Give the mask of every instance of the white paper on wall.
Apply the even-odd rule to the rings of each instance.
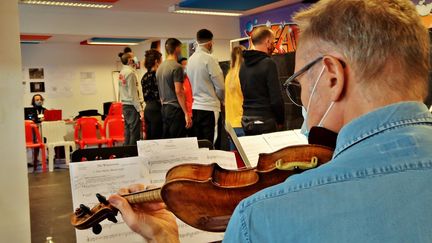
[[[56,67],[46,68],[46,75],[45,73],[46,78],[45,80],[46,96],[50,98],[67,98],[73,96],[72,85],[74,78],[74,73],[69,71],[64,68]]]
[[[95,72],[80,72],[80,93],[83,95],[92,95],[97,93],[96,81],[95,76]]]

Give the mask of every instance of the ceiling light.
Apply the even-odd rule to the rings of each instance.
[[[91,45],[111,45],[128,46],[139,45],[139,43],[129,42],[108,42],[94,41],[88,40],[87,43]]]
[[[146,40],[145,39],[139,38],[122,38],[102,37],[93,37],[93,38],[85,40],[79,43],[82,45],[97,45],[126,46],[131,46],[138,45],[142,42]]]
[[[57,6],[76,7],[95,8],[101,8],[99,9],[106,8],[112,8],[113,4],[99,4],[95,3],[95,4],[82,3],[78,2],[60,1],[37,0],[20,0],[20,3],[25,4],[41,5],[52,6]]]
[[[30,41],[26,40],[24,41],[20,41],[21,44],[39,44],[42,42],[40,41]]]
[[[186,14],[211,15],[222,16],[224,16],[237,17],[242,15],[242,13],[237,11],[232,11],[226,12],[228,11],[223,11],[208,9],[188,8],[179,7],[178,5],[174,5],[169,7],[168,11],[173,13]]]

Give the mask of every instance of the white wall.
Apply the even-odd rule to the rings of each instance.
[[[123,47],[93,46],[85,46],[74,43],[46,43],[35,45],[21,45],[22,49],[22,59],[24,71],[23,77],[26,84],[22,88],[24,106],[30,106],[31,99],[34,94],[30,92],[30,82],[37,81],[44,81],[46,92],[41,94],[45,97],[45,102],[44,106],[49,109],[61,109],[63,112],[63,118],[70,118],[77,115],[79,110],[98,109],[101,114],[103,111],[103,103],[115,100],[113,83],[112,78],[112,71],[116,71],[121,68],[117,54],[122,51]],[[80,81],[80,72],[95,72],[96,93],[91,95],[83,95],[81,92]],[[229,45],[229,40],[215,40],[214,51],[214,55],[220,61],[229,60],[230,56]],[[145,51],[150,48],[150,41],[147,41],[138,46],[132,46],[133,50],[140,60],[144,59]],[[29,79],[28,68],[44,68],[44,80],[35,80]],[[71,92],[51,92],[51,87],[64,88],[69,88]],[[141,69],[139,79],[146,70]],[[162,39],[162,48],[164,44],[164,39]]]
[[[219,61],[229,61],[231,57],[230,42],[230,40],[226,40],[216,39],[214,41],[213,50],[213,54],[218,60]]]
[[[0,234],[1,242],[30,242],[29,198],[28,193],[27,167],[25,153],[24,125],[22,105],[22,97],[19,95],[21,87],[21,64],[19,40],[19,30],[17,0],[2,0],[0,3],[0,31],[7,34],[2,35],[0,49],[0,132],[1,136],[0,143],[1,168],[0,173],[0,189],[1,193],[0,202]]]
[[[213,49],[213,55],[220,61],[229,61],[230,59],[230,40],[226,39],[216,39],[217,37],[216,35],[215,37]],[[133,50],[140,60],[144,60],[145,51],[149,49],[152,41],[150,40],[142,43],[141,45],[132,47]],[[165,55],[164,44],[166,40],[167,39],[161,39],[161,51],[163,55],[162,54],[163,58]],[[188,39],[181,39],[179,40],[183,43],[196,41],[192,38]]]
[[[154,38],[166,38],[175,37],[179,39],[193,39],[199,29],[206,28],[211,30],[214,34],[216,39],[223,39],[227,40],[240,38],[240,26],[238,17],[207,16],[166,13],[138,12],[125,12],[110,10],[96,10],[77,8],[46,7],[25,5],[20,5],[21,33],[46,34],[62,34],[89,35],[95,37],[131,37]]]
[[[20,5],[20,32],[26,34],[44,34],[56,36],[62,35],[86,38],[95,37],[135,37],[153,39],[162,39],[161,51],[164,52],[164,40],[170,37],[174,37],[183,40],[193,40],[198,30],[204,28],[210,29],[214,34],[215,38],[214,55],[220,61],[225,61],[230,59],[229,40],[240,37],[239,19],[235,17],[223,17],[175,14],[169,13],[129,12],[75,8],[47,7],[24,5]],[[122,65],[115,64],[118,59],[117,55],[123,47],[80,46],[78,42],[60,43],[48,43],[36,45],[22,45],[22,58],[25,69],[24,79],[27,83],[23,90],[24,105],[28,107],[32,96],[29,86],[28,68],[45,68],[45,74],[46,90],[54,85],[67,86],[72,90],[72,95],[65,93],[53,94],[49,92],[45,93],[46,98],[45,107],[53,109],[63,109],[63,118],[69,118],[76,115],[78,111],[88,109],[98,109],[101,114],[103,110],[102,103],[115,100],[112,82],[112,72]],[[80,91],[80,72],[95,72],[97,93],[93,95],[82,95]],[[146,41],[140,45],[131,47],[140,60],[144,59],[145,51],[149,49],[151,41]]]
[[[122,47],[92,46],[85,46],[77,44],[68,43],[64,44],[50,44],[31,45],[22,45],[22,56],[23,68],[26,68],[25,79],[27,82],[24,94],[24,105],[29,107],[32,95],[35,93],[30,93],[29,81],[33,81],[28,78],[28,68],[44,68],[45,76],[45,87],[47,92],[42,94],[45,98],[45,107],[52,109],[63,109],[63,118],[67,118],[77,115],[79,110],[94,109],[98,109],[101,114],[103,111],[103,103],[115,99],[113,87],[112,75],[112,71],[117,70],[116,63],[119,59],[117,55],[122,49]],[[95,77],[96,93],[91,95],[85,95],[81,94],[80,85],[80,72],[95,72]],[[59,85],[56,87],[71,87],[70,97],[68,92],[50,92],[50,88],[54,85]]]

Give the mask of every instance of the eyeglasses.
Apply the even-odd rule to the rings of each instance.
[[[289,77],[283,85],[286,91],[287,95],[293,104],[294,104],[301,107],[302,106],[301,95],[301,87],[300,82],[296,79],[300,76],[306,72],[322,59],[324,58],[321,56],[305,66],[295,73],[290,77]]]

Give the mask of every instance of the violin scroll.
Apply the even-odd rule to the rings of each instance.
[[[106,219],[114,223],[118,222],[116,218],[118,210],[109,204],[108,200],[103,196],[97,192],[96,197],[100,203],[90,209],[87,205],[81,204],[80,205],[71,216],[71,222],[74,227],[81,230],[85,229],[92,228],[93,233],[97,234],[101,233],[102,229],[100,222]]]

